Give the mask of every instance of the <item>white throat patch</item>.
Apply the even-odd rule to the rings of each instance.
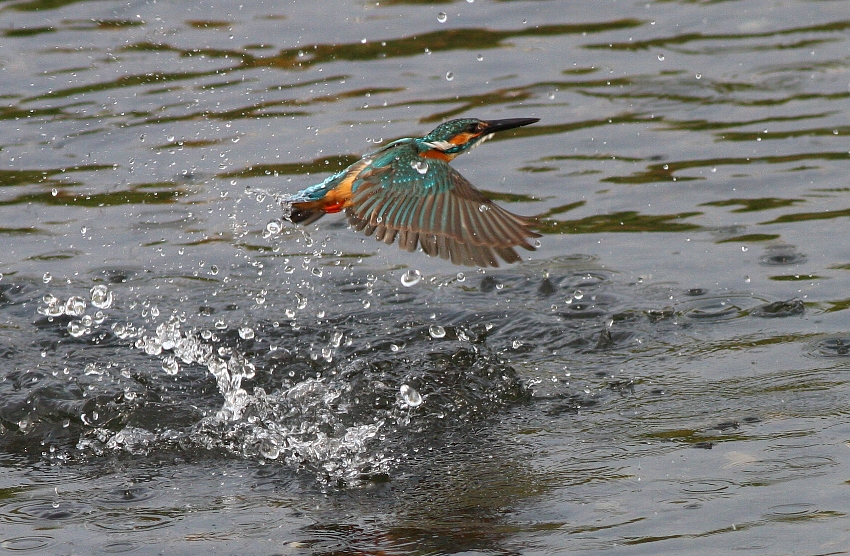
[[[435,141],[433,142],[424,142],[423,144],[439,151],[444,152],[456,146],[448,141]]]

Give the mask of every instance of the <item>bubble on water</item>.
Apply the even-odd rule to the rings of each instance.
[[[64,310],[65,314],[71,316],[79,316],[83,314],[86,308],[87,304],[86,300],[81,297],[77,296],[72,296],[66,301]]]
[[[49,272],[45,272],[43,275],[42,280],[45,284],[49,283],[53,278],[51,274]]]
[[[168,356],[163,359],[162,368],[167,374],[172,375],[176,375],[179,370],[179,365],[175,357],[171,356]]]
[[[402,399],[409,407],[413,408],[417,407],[423,403],[423,399],[419,392],[414,388],[406,384],[402,384],[399,391]]]
[[[67,324],[67,329],[70,335],[74,337],[80,337],[86,334],[89,329],[79,320],[72,320]]]
[[[401,277],[401,284],[405,287],[410,287],[414,286],[420,282],[422,278],[422,275],[420,271],[415,269],[408,269]]]
[[[580,290],[576,290],[573,295],[573,297],[575,300],[579,300],[583,299],[584,295],[582,291]]]
[[[424,174],[428,172],[429,166],[426,160],[418,159],[411,162],[411,167],[416,170],[420,174]]]
[[[216,321],[215,320],[214,327],[218,330],[223,330],[227,329],[228,325],[227,324],[224,320],[220,319]]]
[[[107,309],[112,305],[113,299],[113,294],[105,285],[99,284],[91,288],[90,293],[92,305],[101,309]]]
[[[311,270],[311,274],[317,277],[322,277],[323,275],[323,269],[320,267],[313,267]]]
[[[454,79],[454,75],[453,72],[449,71],[450,72],[447,72],[445,77],[447,81],[451,81]]]
[[[238,333],[241,339],[252,339],[256,336],[254,330],[250,327],[245,326],[238,329]]]
[[[445,23],[447,20],[447,14],[444,12],[439,12],[437,16],[437,21],[440,23]]]
[[[429,333],[431,337],[437,339],[442,338],[446,336],[446,332],[445,328],[439,325],[431,325],[429,328]]]

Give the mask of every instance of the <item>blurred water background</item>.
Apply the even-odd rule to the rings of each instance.
[[[0,11],[0,552],[20,554],[556,554],[838,554],[850,547],[850,427],[848,423],[850,316],[850,141],[850,4],[847,0],[603,1],[382,0],[378,2],[235,2],[3,0]],[[540,123],[503,134],[453,165],[508,210],[541,217],[541,246],[522,263],[484,272],[386,246],[348,230],[344,218],[326,218],[302,231],[284,222],[273,196],[310,186],[388,140],[426,133],[443,120],[464,116],[483,118],[539,117]]]

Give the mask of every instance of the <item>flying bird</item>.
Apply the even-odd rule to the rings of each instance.
[[[447,121],[424,136],[398,139],[363,157],[352,165],[317,184],[282,199],[289,208],[288,220],[307,225],[327,214],[345,211],[351,227],[390,245],[398,238],[399,247],[411,252],[420,246],[427,255],[449,259],[455,264],[467,266],[499,267],[499,258],[510,264],[521,260],[514,247],[536,250],[527,238],[542,237],[533,230],[536,219],[514,214],[497,205],[449,165],[450,161],[490,138],[497,132],[535,123],[539,118],[516,118],[485,121],[471,118]]]

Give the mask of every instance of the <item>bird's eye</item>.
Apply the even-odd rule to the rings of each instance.
[[[483,126],[479,123],[472,123],[467,126],[466,131],[469,133],[475,133],[481,130]]]

